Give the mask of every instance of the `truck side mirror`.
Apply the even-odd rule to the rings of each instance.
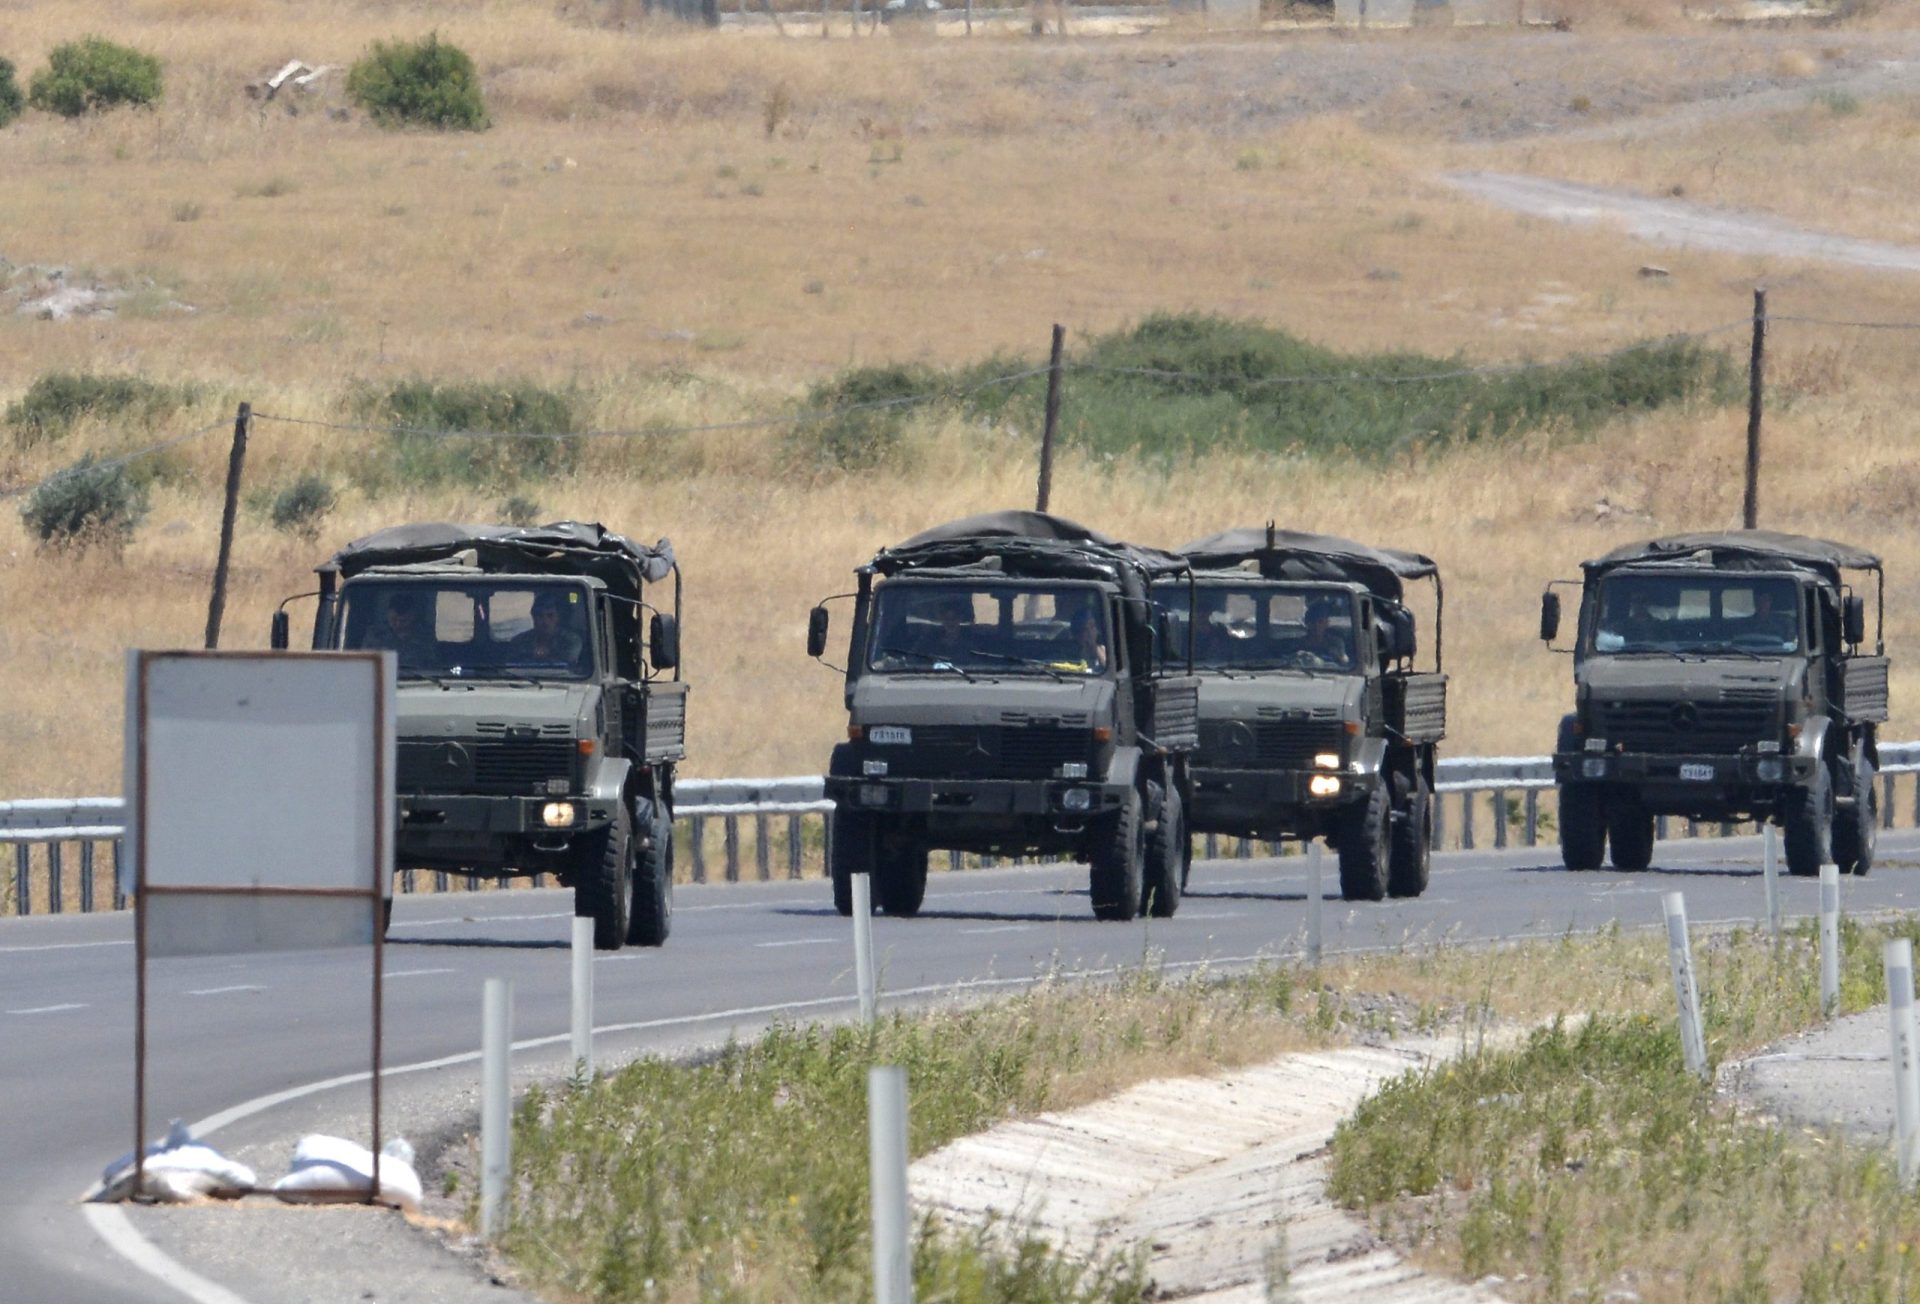
[[[1542,595],[1540,622],[1540,636],[1543,641],[1551,643],[1557,636],[1560,620],[1560,599],[1558,593],[1548,592]]]
[[[283,610],[277,610],[272,617],[270,636],[270,649],[278,651],[288,650],[290,644],[290,621],[288,613]]]
[[[1844,599],[1843,612],[1843,638],[1847,644],[1856,646],[1864,641],[1865,631],[1865,618],[1864,599],[1857,595],[1849,595]]]
[[[826,650],[830,619],[829,610],[822,604],[812,609],[809,615],[807,639],[807,651],[809,656],[816,659],[822,656]]]
[[[678,663],[678,632],[677,623],[673,616],[662,613],[655,613],[650,621],[649,640],[649,658],[656,669],[673,669]]]
[[[1187,650],[1182,627],[1172,612],[1157,612],[1156,628],[1161,648],[1161,661],[1166,662],[1185,662]]]
[[[1415,620],[1412,612],[1404,608],[1395,608],[1388,615],[1389,645],[1385,652],[1389,659],[1412,659],[1416,654],[1417,644]]]

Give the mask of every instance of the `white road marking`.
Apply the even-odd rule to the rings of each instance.
[[[1239,912],[1193,912],[1189,911],[1180,913],[1179,918],[1190,920],[1220,920],[1231,919],[1240,917]]]
[[[0,947],[0,954],[33,952],[70,949],[81,949],[107,947],[130,946],[135,945],[131,939],[121,940],[10,946]]]
[[[1014,924],[1001,926],[965,929],[960,930],[963,935],[985,935],[1028,931],[1034,926],[1027,924]]]
[[[192,996],[207,996],[240,992],[259,992],[267,990],[264,986],[256,985],[235,985],[208,989],[190,990],[186,994]]]
[[[434,975],[450,974],[460,972],[454,968],[429,968],[423,969],[388,972],[383,976],[388,979],[394,979]]]
[[[843,939],[835,938],[806,938],[766,942],[755,944],[757,949],[770,949],[825,944],[839,944]]]
[[[35,1015],[84,1009],[89,1007],[84,1004],[66,1003],[40,1007],[6,1010],[8,1015]]]

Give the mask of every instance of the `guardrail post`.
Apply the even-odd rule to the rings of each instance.
[[[113,886],[112,897],[115,911],[127,909],[126,897],[121,888],[120,868],[124,852],[121,839],[115,839],[111,844],[111,874]]]
[[[738,818],[730,813],[723,821],[724,873],[726,882],[738,882],[740,869]]]
[[[62,844],[56,841],[47,843],[49,869],[48,912],[57,915],[63,912],[63,881]]]
[[[692,868],[692,882],[697,883],[705,883],[707,879],[704,839],[705,818],[697,814],[689,816],[689,835],[688,844],[691,850]]]
[[[1239,838],[1235,857],[1242,860],[1251,859],[1251,844],[1249,840],[1245,838]]]
[[[1913,823],[1916,828],[1920,828],[1920,774],[1916,774],[1915,779],[1913,803]]]
[[[1436,851],[1445,849],[1446,844],[1447,826],[1445,811],[1446,794],[1436,790],[1433,795],[1433,847]]]
[[[1733,836],[1734,828],[1733,824],[1729,821],[1720,821],[1718,835],[1722,838],[1727,838]]]
[[[1916,1064],[1916,1033],[1912,945],[1908,938],[1887,940],[1883,948],[1883,965],[1889,998],[1890,1056],[1894,1073],[1897,1171],[1902,1187],[1912,1187],[1920,1162],[1920,1064]]]
[[[1670,964],[1677,1005],[1684,1062],[1689,1071],[1704,1077],[1708,1073],[1706,1049],[1700,1015],[1697,988],[1694,981],[1683,893],[1673,892],[1663,895],[1663,905],[1669,944]]]
[[[1669,836],[1668,817],[1662,814],[1656,816],[1655,825],[1656,840],[1661,841],[1667,840]]]
[[[1820,867],[1820,888],[1819,953],[1821,1008],[1823,1017],[1832,1018],[1839,1010],[1839,882],[1837,865],[1829,863]]]
[[[948,860],[948,867],[950,872],[958,872],[964,868],[963,853],[956,849],[952,849],[947,852]]]
[[[445,871],[434,871],[435,892],[444,894],[450,890],[450,875]]]
[[[763,882],[771,881],[770,852],[770,821],[765,812],[755,814],[756,848],[756,864],[759,880]]]
[[[17,915],[24,916],[31,914],[31,852],[29,843],[23,841],[16,844],[15,885],[15,910]]]
[[[800,880],[803,875],[802,831],[802,822],[800,814],[790,814],[787,819],[788,873],[789,880]]]
[[[1524,834],[1525,844],[1529,849],[1538,845],[1538,788],[1528,788],[1525,793],[1524,802]]]
[[[1882,782],[1882,800],[1880,804],[1880,815],[1883,828],[1890,829],[1894,827],[1896,776],[1892,774],[1880,775]]]
[[[1218,859],[1218,837],[1216,833],[1210,832],[1204,835],[1203,849],[1204,859]]]
[[[1508,815],[1507,794],[1504,788],[1494,789],[1493,800],[1494,845],[1496,850],[1506,848],[1508,840]]]
[[[92,913],[94,909],[94,843],[90,840],[81,842],[80,894],[81,898],[80,909],[81,913]]]
[[[1462,817],[1461,846],[1463,850],[1475,850],[1474,823],[1474,792],[1469,790],[1462,793]]]

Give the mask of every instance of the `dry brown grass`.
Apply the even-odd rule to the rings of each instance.
[[[742,41],[704,33],[596,30],[533,2],[307,7],[273,0],[145,0],[117,11],[109,33],[169,59],[166,105],[71,125],[35,114],[0,137],[0,253],[17,263],[63,263],[154,282],[198,311],[180,316],[150,296],[118,320],[55,324],[0,317],[0,401],[49,369],[127,371],[215,387],[176,428],[218,419],[240,397],[278,416],[337,417],[357,385],[404,375],[532,378],[581,387],[599,428],[723,420],[780,409],[807,383],[853,361],[971,359],[1002,348],[1038,355],[1053,320],[1082,336],[1167,308],[1259,317],[1342,349],[1413,348],[1483,360],[1546,358],[1739,319],[1754,279],[1773,280],[1775,312],[1854,318],[1919,317],[1901,280],[1663,250],[1664,282],[1635,275],[1648,253],[1612,235],[1485,211],[1428,179],[1445,152],[1327,116],[1252,137],[1198,129],[1193,87],[1106,106],[1083,92],[1146,60],[1186,57],[1177,37],[1119,46]],[[1430,551],[1447,569],[1455,753],[1541,751],[1566,700],[1567,667],[1531,639],[1539,583],[1626,537],[1736,522],[1742,413],[1639,419],[1586,444],[1546,438],[1375,468],[1227,456],[1164,470],[1066,457],[1054,507],[1139,540],[1163,543],[1267,518]],[[873,550],[945,517],[1032,500],[1031,438],[952,422],[918,429],[912,466],[859,479],[795,477],[767,430],[592,445],[578,474],[531,491],[547,511],[675,539],[687,571],[694,774],[816,771],[842,725],[836,677],[801,660],[805,611]],[[37,555],[12,509],[0,518],[0,795],[116,790],[122,648],[196,644],[203,624],[225,450],[218,434],[190,447],[124,561]],[[1766,523],[1873,542],[1890,556],[1895,654],[1920,636],[1920,495],[1907,338],[1782,326],[1771,347],[1778,403],[1769,415]],[[391,134],[319,114],[259,113],[237,88],[287,58],[345,63],[373,39],[436,28],[480,59],[498,126],[484,135]],[[500,494],[437,491],[345,500],[315,550],[242,518],[228,644],[259,645],[275,601],[304,588],[324,546],[406,518],[497,516]],[[371,437],[261,423],[248,467],[254,486],[345,464]],[[0,48],[29,72],[52,43],[106,24],[36,0],[0,13]],[[25,484],[86,448],[131,448],[172,431],[84,427],[61,445],[19,452],[0,433],[0,483]],[[1890,732],[1906,737],[1919,724],[1904,705]],[[1473,40],[1456,32],[1407,36],[1408,43]],[[1920,701],[1900,668],[1896,702]]]

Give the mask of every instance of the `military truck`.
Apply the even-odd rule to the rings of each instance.
[[[1276,529],[1270,522],[1265,528],[1233,528],[1175,549],[1195,566],[1191,625],[1185,585],[1157,583],[1155,599],[1180,638],[1191,636],[1200,683],[1200,746],[1192,761],[1192,794],[1187,816],[1192,830],[1274,841],[1325,839],[1337,853],[1342,894],[1347,901],[1419,896],[1429,884],[1437,743],[1445,736],[1447,680],[1439,667],[1443,589],[1433,560],[1413,553],[1372,547],[1342,538]],[[1405,587],[1416,579],[1433,584],[1434,648],[1429,671],[1416,671],[1416,621]]]
[[[1103,921],[1175,914],[1186,858],[1187,757],[1194,745],[1198,682],[1156,618],[1149,585],[1189,568],[1170,554],[1136,548],[1062,517],[1014,510],[956,520],[881,551],[857,573],[844,678],[849,736],[832,751],[825,788],[835,807],[829,857],[835,907],[851,913],[853,875],[868,873],[878,908],[894,916],[914,916],[923,904],[930,850],[1070,857],[1088,862],[1093,914]],[[807,650],[818,659],[826,650],[830,617],[824,603],[811,612]]]
[[[1875,850],[1877,802],[1873,780],[1878,763],[1876,726],[1888,718],[1888,664],[1883,643],[1884,574],[1878,557],[1845,544],[1771,531],[1682,534],[1625,546],[1582,566],[1581,599],[1572,649],[1574,662],[1575,710],[1561,721],[1554,757],[1562,857],[1568,869],[1597,869],[1610,846],[1612,864],[1623,871],[1649,867],[1659,814],[1720,821],[1754,820],[1782,825],[1789,872],[1814,876],[1827,860],[1856,875],[1869,872]],[[1873,654],[1865,655],[1865,601],[1846,581],[1849,573],[1871,574],[1876,587]],[[1560,622],[1560,597],[1551,584],[1542,599],[1540,636],[1551,646]]]
[[[681,576],[669,541],[641,546],[596,524],[564,522],[534,527],[416,524],[390,528],[350,543],[317,569],[318,603],[311,639],[314,649],[391,648],[398,659],[397,865],[491,878],[548,873],[573,890],[576,915],[592,918],[597,949],[661,945],[669,935],[672,911],[674,774],[685,755],[686,693],[678,657]],[[274,618],[272,646],[287,647],[289,614],[283,601]]]

